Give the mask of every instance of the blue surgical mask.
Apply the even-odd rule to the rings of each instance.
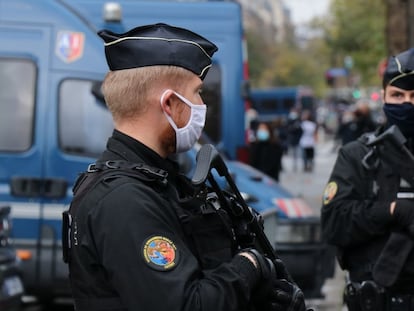
[[[396,125],[400,130],[405,137],[408,138],[414,137],[414,105],[409,102],[405,102],[401,104],[396,104],[384,103],[383,110],[387,118],[389,125]]]
[[[266,130],[258,130],[256,135],[258,140],[261,141],[265,141],[269,139],[270,135],[268,131]]]

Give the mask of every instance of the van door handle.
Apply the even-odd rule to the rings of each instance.
[[[62,179],[54,178],[48,178],[44,179],[32,177],[11,177],[11,191],[12,195],[20,197],[42,197],[55,199],[64,198],[66,195],[67,184],[66,180]]]

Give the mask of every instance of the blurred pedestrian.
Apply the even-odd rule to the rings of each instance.
[[[364,100],[360,101],[356,103],[356,108],[354,113],[355,117],[355,120],[357,127],[355,135],[356,135],[356,139],[362,135],[362,134],[374,131],[376,129],[377,125],[374,121],[371,114],[371,109],[368,102]]]
[[[354,112],[352,109],[348,109],[344,111],[339,124],[337,131],[335,135],[335,140],[337,141],[337,145],[335,149],[335,150],[351,141],[355,140],[358,137],[356,136],[357,130],[357,124]]]
[[[300,116],[296,108],[292,108],[289,113],[286,128],[287,126],[287,133],[288,149],[292,157],[293,161],[293,171],[296,171],[298,166],[298,162],[300,154],[300,149],[299,142],[303,132],[301,125]]]
[[[256,132],[256,141],[250,145],[250,164],[261,171],[275,179],[277,181],[279,181],[279,175],[282,167],[282,163],[283,147],[278,137],[274,135],[274,132],[271,127],[269,123],[263,122],[259,122]]]
[[[315,147],[317,139],[317,125],[315,121],[313,121],[312,115],[309,110],[304,110],[302,113],[302,123],[301,121],[302,134],[299,141],[299,146],[301,147],[303,160],[303,170],[306,172],[312,172],[314,167],[314,161]]]

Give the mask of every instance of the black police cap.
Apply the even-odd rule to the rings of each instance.
[[[395,56],[391,56],[388,60],[386,69],[384,73],[383,80],[383,87],[389,84],[406,90],[410,90],[414,89],[414,47]]]
[[[203,80],[211,65],[211,57],[218,48],[211,42],[199,35],[186,29],[172,26],[158,22],[158,24],[148,25],[137,27],[125,33],[119,34],[106,30],[99,31],[98,34],[105,42],[105,54],[110,70],[119,70],[149,66],[158,65],[168,65],[182,67],[193,72]]]

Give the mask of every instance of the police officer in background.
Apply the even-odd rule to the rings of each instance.
[[[64,237],[64,256],[69,265],[71,287],[77,311],[111,310],[194,311],[267,310],[305,310],[303,293],[291,282],[273,277],[272,268],[280,269],[281,262],[272,263],[254,249],[236,249],[233,244],[233,234],[225,214],[209,207],[195,195],[195,189],[186,177],[179,174],[177,165],[169,159],[171,155],[189,150],[198,139],[204,126],[206,109],[200,94],[204,77],[211,66],[211,58],[217,47],[211,42],[188,30],[164,24],[155,24],[135,28],[123,34],[118,34],[105,30],[98,32],[105,42],[105,53],[110,70],[103,83],[102,89],[106,103],[113,116],[115,128],[102,155],[78,180],[74,188],[74,198],[68,213],[64,215],[63,233],[68,235],[69,244]]]
[[[342,269],[347,270],[348,276],[344,297],[350,311],[361,310],[414,310],[414,204],[413,187],[414,167],[412,159],[414,131],[414,48],[390,58],[383,77],[383,109],[388,124],[377,129],[375,133],[367,134],[341,148],[323,196],[323,203],[321,216],[323,235],[327,242],[336,246],[338,260]],[[399,148],[392,148],[390,144],[369,144],[379,140],[384,131],[391,130],[393,125],[397,127],[408,141]]]

